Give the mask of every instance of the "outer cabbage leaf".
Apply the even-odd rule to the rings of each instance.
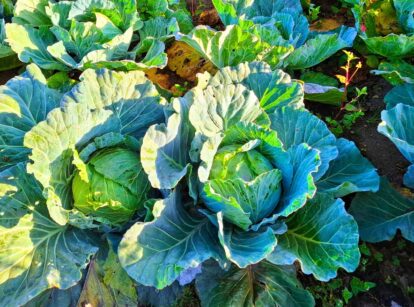
[[[379,177],[374,167],[367,159],[363,157],[354,143],[342,138],[337,140],[337,147],[339,151],[338,157],[330,163],[329,168],[322,178],[321,177],[317,183],[318,192],[332,193],[333,197],[340,197],[357,192],[377,192],[379,185]]]
[[[328,34],[319,34],[314,38],[310,39],[303,45],[294,50],[292,54],[287,58],[286,63],[288,67],[292,69],[302,69],[311,67],[316,65],[327,59],[338,51],[344,48],[351,47],[357,34],[356,30],[353,28],[342,27],[338,33]]]
[[[411,1],[401,0],[382,0],[382,1],[358,3],[353,10],[356,21],[356,26],[360,32],[360,36],[364,41],[370,52],[390,58],[400,58],[412,55],[414,51],[414,42],[412,34],[412,11],[413,7]]]
[[[0,169],[28,159],[29,150],[23,146],[23,138],[28,131],[39,122],[44,120],[49,112],[60,105],[61,94],[46,85],[46,80],[37,65],[31,64],[27,68],[25,73],[8,81],[6,85],[0,87],[0,153]]]
[[[240,27],[235,25],[226,27],[225,31],[216,31],[204,26],[198,26],[189,34],[178,38],[192,47],[202,56],[212,62],[216,67],[221,68],[227,66],[235,66],[244,62],[258,61],[262,60],[269,63],[273,67],[280,65],[282,60],[288,56],[293,51],[293,47],[286,43],[279,46],[272,47],[267,43],[263,41],[257,36],[245,31]]]
[[[149,287],[138,285],[137,290],[138,291],[139,303],[146,305],[164,307],[168,307],[174,305],[183,293],[183,288],[176,280],[174,283],[160,290],[153,287]]]
[[[16,11],[15,23],[7,26],[7,34],[10,45],[24,63],[33,62],[45,69],[66,71],[71,69],[84,70],[88,68],[100,68],[105,67],[122,70],[140,70],[152,67],[164,67],[167,62],[164,41],[170,38],[180,30],[175,18],[161,16],[142,22],[138,17],[136,1],[125,1],[77,0],[72,2],[66,1],[55,3],[42,0],[20,0],[22,9]],[[134,31],[138,31],[139,42],[134,50],[129,50]],[[31,6],[36,8],[32,13],[25,13]],[[133,60],[138,59],[138,63]]]
[[[410,165],[408,168],[406,173],[404,174],[403,181],[406,186],[412,189],[414,189],[414,165]]]
[[[414,10],[414,4],[412,1],[408,0],[394,0],[393,2],[400,24],[407,34],[414,34],[414,20],[413,16]]]
[[[187,174],[190,169],[190,161],[188,149],[190,146],[191,141],[194,136],[194,130],[189,123],[188,118],[189,104],[186,98],[174,100],[172,104],[174,112],[169,118],[167,124],[152,125],[147,131],[144,137],[141,149],[141,162],[146,173],[147,173],[152,186],[159,189],[173,189],[183,177]]]
[[[79,282],[78,284],[68,289],[62,290],[55,288],[45,291],[28,302],[25,306],[30,307],[37,306],[52,307],[57,305],[62,306],[68,306],[72,307],[76,306],[79,298],[82,288]]]
[[[31,24],[36,27],[48,25],[51,25],[51,22],[46,12],[46,7],[48,4],[48,0],[20,0],[16,2],[14,10],[14,14],[13,21],[19,24]]]
[[[300,0],[295,0],[283,1],[279,0],[270,2],[261,0],[215,0],[213,3],[217,10],[222,22],[226,25],[237,25],[244,29],[246,32],[253,33],[262,40],[266,42],[271,46],[286,46],[289,44],[296,48],[292,54],[283,56],[279,55],[279,62],[269,63],[274,67],[288,56],[283,65],[295,69],[301,69],[313,66],[320,63],[339,50],[346,47],[351,47],[357,34],[356,29],[343,27],[339,31],[339,33],[332,33],[318,34],[315,38],[308,40],[309,30],[309,24],[306,18],[303,14]]]
[[[82,277],[81,270],[85,268],[89,261],[89,257],[97,251],[97,247],[92,244],[90,233],[77,229],[56,224],[49,216],[42,195],[42,190],[34,178],[26,173],[25,165],[19,164],[1,173],[1,204],[0,233],[2,248],[0,252],[1,262],[0,284],[1,304],[7,306],[14,306],[23,305],[45,290],[52,288],[66,289],[76,284]]]
[[[126,73],[111,71],[103,68],[99,70],[88,70],[83,73],[80,78],[81,82],[62,98],[62,105],[75,102],[87,105],[91,109],[103,109],[112,111],[119,120],[121,127],[121,132],[138,138],[143,136],[150,125],[163,121],[164,117],[164,99],[160,96],[153,83],[146,78],[144,73],[139,71]]]
[[[132,226],[125,234],[119,246],[118,253],[121,264],[130,276],[142,285],[155,287],[161,289],[173,283],[186,269],[195,267],[210,258],[221,259],[223,253],[219,249],[219,244],[215,228],[206,217],[190,215],[185,209],[181,199],[181,194],[180,190],[174,190],[167,199],[157,201],[154,206],[157,215],[154,221],[146,223],[139,222]]]
[[[287,150],[290,162],[289,169],[291,166],[291,174],[283,165],[279,165],[283,175],[283,191],[280,203],[276,209],[276,213],[282,216],[286,217],[293,213],[305,205],[308,200],[314,197],[316,190],[314,175],[318,170],[321,164],[320,152],[317,150],[310,147],[307,144],[303,143],[302,144],[293,146]]]
[[[414,54],[414,36],[409,36],[402,34],[390,34],[383,37],[362,37],[370,52],[380,55],[387,58],[400,58],[410,56]]]
[[[395,60],[391,62],[383,62],[379,65],[378,69],[371,71],[373,73],[377,75],[381,75],[389,82],[394,86],[399,85],[405,83],[414,84],[414,66],[402,60]]]
[[[412,128],[412,124],[414,121],[414,107],[400,103],[391,109],[382,111],[381,116],[382,121],[378,127],[378,132],[384,135],[391,140],[403,155],[410,163],[414,164],[414,132]],[[407,184],[412,188],[411,179],[411,173],[406,175]]]
[[[311,294],[302,288],[295,275],[295,269],[292,267],[274,265],[263,260],[259,264],[242,269],[235,267],[226,272],[220,269],[217,264],[207,263],[202,267],[203,273],[196,279],[196,287],[203,306],[216,306],[220,305],[231,306],[286,306],[290,307],[297,306],[314,306],[314,300]]]
[[[113,1],[95,0],[76,0],[71,7],[68,17],[69,20],[75,18],[79,20],[90,20],[91,16],[98,12],[102,13],[107,16],[113,22],[115,26],[123,30],[127,30],[131,25],[134,29],[140,26],[138,24],[139,18],[137,12],[137,5],[136,1],[122,0]]]
[[[414,107],[414,84],[405,84],[403,85],[394,87],[388,92],[384,98],[384,100],[387,109],[391,109],[397,105],[397,104],[402,102],[406,105],[408,105]]]
[[[350,212],[354,217],[358,223],[361,239],[370,242],[378,242],[386,240],[392,240],[399,228],[403,237],[410,241],[414,242],[414,200],[403,196],[391,186],[387,179],[382,177],[379,191],[375,193],[358,193],[351,204]]]
[[[287,107],[285,108],[277,109],[270,117],[272,123],[271,128],[277,132],[279,137],[283,144],[285,149],[289,149],[290,147],[304,143],[320,151],[321,164],[317,172],[313,176],[317,181],[327,171],[330,161],[334,160],[338,155],[338,150],[336,146],[336,138],[330,131],[324,122],[306,110],[295,110]]]
[[[266,258],[273,263],[280,265],[292,264],[297,259],[300,263],[302,270],[305,274],[312,274],[319,280],[326,281],[336,276],[337,269],[341,267],[350,272],[354,271],[358,266],[360,257],[358,246],[359,237],[358,232],[358,227],[354,219],[346,212],[343,201],[339,199],[335,200],[328,195],[324,194],[319,194],[314,198],[308,204],[286,220],[287,228],[287,232],[278,237],[278,244],[273,252]]]
[[[273,231],[270,227],[264,227],[256,231],[248,231],[242,230],[230,224],[224,222],[222,214],[218,212],[217,219],[219,227],[219,235],[220,242],[224,249],[227,258],[241,268],[245,268],[248,266],[259,262],[266,258],[274,249],[277,243],[277,240]]]
[[[303,101],[303,85],[297,81],[291,79],[289,75],[280,70],[272,70],[268,64],[263,62],[246,62],[233,67],[227,67],[220,69],[214,76],[210,76],[207,72],[203,75],[199,76],[199,85],[205,84],[215,86],[231,84],[242,84],[248,89],[253,91],[259,99],[261,107],[270,114],[275,108],[289,105],[296,108],[304,106]]]
[[[300,0],[275,0],[270,3],[265,0],[213,0],[213,3],[221,19],[225,25],[236,24],[240,18],[251,19],[259,17],[271,17],[281,12],[288,12],[292,14],[302,14],[302,8]]]
[[[67,66],[59,62],[48,52],[47,47],[54,42],[53,36],[49,29],[44,27],[37,29],[31,27],[27,25],[21,25],[12,23],[6,25],[7,42],[8,42],[13,51],[17,53],[20,60],[25,63],[33,62],[43,69],[54,70],[61,70],[65,71],[70,69]]]
[[[6,37],[5,30],[5,21],[2,17],[2,13],[0,11],[0,71],[3,71],[12,69],[21,65],[20,61],[18,60],[17,56],[10,47],[5,41]]]
[[[305,82],[304,88],[305,90],[305,98],[310,101],[315,101],[331,105],[340,106],[344,93],[344,88],[340,88],[337,80],[322,73],[310,71],[308,71],[301,75],[300,79]]]

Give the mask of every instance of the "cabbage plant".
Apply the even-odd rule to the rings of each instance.
[[[173,36],[179,29],[177,18],[185,21],[185,16],[171,12],[165,7],[160,7],[155,11],[147,12],[149,8],[138,7],[136,1],[106,1],[78,0],[74,1],[18,0],[14,10],[13,23],[6,26],[7,41],[23,63],[34,63],[43,69],[65,71],[74,70],[84,70],[91,67],[98,68],[102,67],[126,70],[144,69],[150,67],[162,67],[166,65],[165,41]],[[150,1],[148,5],[155,6],[154,1]],[[138,9],[144,10],[141,15]]]
[[[412,15],[414,11],[414,2],[407,0],[384,0],[376,1],[366,0],[361,0],[354,6],[353,11],[359,33],[359,37],[363,40],[367,48],[371,53],[383,56],[387,59],[379,64],[378,69],[373,71],[375,74],[382,75],[390,82],[395,85],[406,82],[413,83],[414,77],[414,67],[402,59],[411,57],[414,53],[414,24]]]
[[[109,248],[105,238],[121,234],[144,210],[144,202],[150,197],[152,192],[148,178],[143,169],[140,158],[141,139],[151,125],[164,122],[165,101],[159,95],[155,87],[145,76],[143,72],[118,73],[104,69],[96,70],[86,70],[80,77],[81,81],[70,91],[64,94],[49,88],[41,71],[35,64],[29,64],[25,73],[12,79],[5,85],[0,87],[0,171],[1,192],[0,201],[0,301],[2,306],[20,306],[40,296],[59,291],[51,289],[70,289],[78,283],[91,259],[98,251],[107,252]],[[89,270],[93,276],[97,263],[95,258]],[[123,280],[125,293],[129,284],[127,275]],[[112,264],[111,273],[117,269]],[[91,285],[85,281],[86,287]]]
[[[239,64],[245,61],[265,61],[274,68],[286,67],[290,69],[302,69],[312,67],[325,60],[341,49],[352,46],[357,33],[354,28],[342,27],[333,32],[322,33],[310,31],[308,22],[303,12],[300,0],[279,0],[270,2],[261,0],[214,0],[213,4],[217,10],[221,20],[226,27],[225,31],[215,31],[204,26],[198,26],[189,34],[180,38],[183,41],[190,45],[220,68]],[[234,46],[239,46],[235,50]]]
[[[134,224],[125,234],[118,248],[119,259],[126,272],[140,284],[162,289],[177,280],[184,284],[195,277],[197,289],[203,305],[275,305],[310,306],[314,304],[312,296],[299,285],[292,263],[298,261],[303,272],[323,281],[333,279],[340,267],[350,272],[356,269],[360,256],[358,248],[358,227],[352,216],[347,213],[341,197],[357,191],[378,191],[379,178],[373,165],[362,156],[353,142],[336,138],[322,121],[303,108],[303,85],[279,70],[273,70],[266,63],[254,62],[221,69],[213,77],[206,73],[200,76],[198,85],[183,97],[172,101],[173,111],[166,124],[152,125],[145,134],[141,151],[141,161],[152,187],[168,192],[166,197],[152,202],[151,220]]]

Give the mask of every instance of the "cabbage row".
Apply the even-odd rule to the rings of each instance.
[[[0,303],[5,306],[69,306],[80,304],[131,306],[139,304],[170,305],[185,284],[194,283],[203,306],[314,306],[314,299],[296,277],[297,269],[323,282],[336,277],[339,268],[352,273],[360,263],[359,238],[373,242],[391,238],[399,228],[407,239],[413,240],[411,216],[413,202],[390,188],[352,141],[335,137],[323,121],[305,109],[304,100],[310,85],[292,78],[285,72],[315,66],[343,48],[352,46],[357,30],[345,27],[326,33],[311,32],[299,0],[275,1],[217,0],[213,3],[225,28],[218,30],[203,26],[193,27],[190,14],[174,1],[81,0],[71,1],[17,0],[12,21],[0,27],[0,37],[26,66],[25,71],[0,87]],[[215,67],[214,71],[197,74],[197,83],[182,97],[165,98],[165,92],[146,77],[147,69],[167,66],[166,45],[174,39],[186,44]],[[412,92],[412,87],[404,86],[390,93],[380,132],[391,138],[413,164],[412,139],[401,142],[401,135],[408,136],[412,103],[398,104],[398,97]],[[341,197],[357,192],[349,214]],[[413,189],[414,177],[412,165],[405,176],[405,184]],[[378,204],[389,204],[387,216],[369,214],[381,209]],[[407,116],[395,126],[387,120]]]

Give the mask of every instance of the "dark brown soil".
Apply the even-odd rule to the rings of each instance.
[[[5,71],[1,71],[0,74],[0,85],[2,85],[6,83],[9,80],[15,76],[18,75],[19,69],[20,68],[16,68],[16,69]]]

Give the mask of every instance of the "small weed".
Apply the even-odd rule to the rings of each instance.
[[[340,110],[334,118],[330,117],[326,117],[325,119],[333,133],[338,136],[351,129],[358,119],[365,115],[365,113],[359,105],[359,101],[368,94],[367,87],[359,88],[355,88],[355,96],[348,102],[348,95],[351,84],[357,73],[362,66],[362,62],[359,61],[354,68],[353,62],[358,59],[352,52],[344,51],[347,58],[345,66],[342,66],[341,69],[344,70],[344,75],[335,75],[344,86],[344,92],[342,97]],[[345,115],[341,116],[345,111]]]
[[[375,260],[378,262],[383,262],[384,260],[384,255],[381,253],[380,252],[376,252],[375,254],[374,252],[374,256],[373,254]]]
[[[311,3],[309,6],[308,15],[310,19],[311,22],[314,22],[318,20],[319,18],[320,10],[320,6],[314,6],[316,5]]]

